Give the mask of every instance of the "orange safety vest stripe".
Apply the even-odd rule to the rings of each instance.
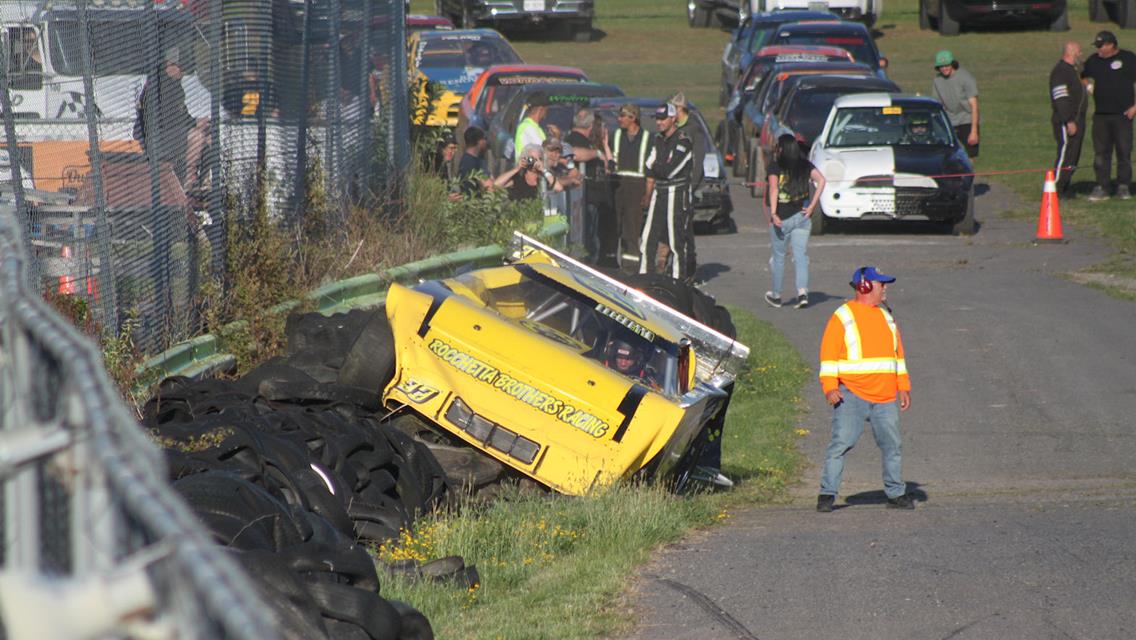
[[[834,313],[827,324],[822,340],[820,352],[820,382],[825,393],[837,389],[841,383],[858,396],[870,402],[894,402],[898,390],[910,390],[910,380],[907,373],[904,351],[898,328],[883,309],[851,301],[842,306],[850,313]],[[854,319],[847,326],[840,315]],[[849,354],[849,342],[859,353]]]

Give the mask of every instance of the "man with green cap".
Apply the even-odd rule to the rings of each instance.
[[[933,82],[932,93],[943,105],[959,140],[963,143],[969,157],[974,158],[978,156],[979,148],[979,112],[977,84],[973,76],[966,70],[962,68],[949,50],[941,50],[935,56],[935,66],[937,74]]]

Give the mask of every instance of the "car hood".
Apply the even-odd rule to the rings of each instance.
[[[816,159],[816,163],[821,170],[825,170],[823,164],[829,159],[838,160],[844,165],[845,179],[876,175],[923,175],[930,176],[970,172],[970,168],[958,160],[956,149],[949,147],[887,146],[889,147],[861,147],[834,149],[825,149]]]

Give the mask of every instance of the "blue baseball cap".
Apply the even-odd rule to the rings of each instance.
[[[892,276],[880,273],[874,266],[864,266],[856,270],[853,274],[850,284],[854,287],[858,282],[865,281],[872,281],[886,283],[894,282],[896,278]]]

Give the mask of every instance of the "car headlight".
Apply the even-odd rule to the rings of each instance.
[[[827,160],[823,166],[822,171],[827,181],[840,183],[844,180],[845,172],[845,167],[843,163],[837,160]]]
[[[717,178],[721,176],[719,160],[717,154],[706,154],[703,160],[703,175],[707,178]]]

